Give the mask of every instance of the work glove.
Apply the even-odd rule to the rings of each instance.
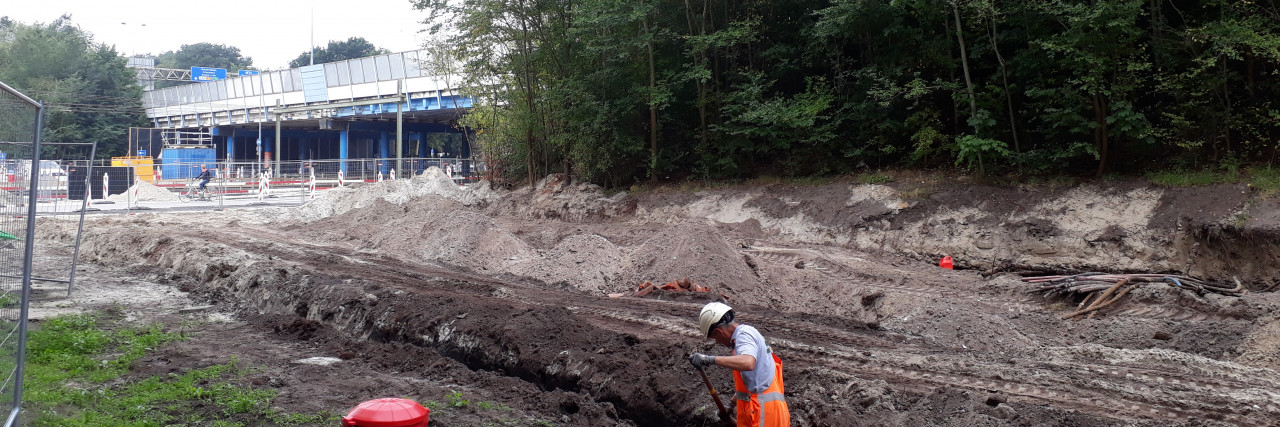
[[[706,366],[710,366],[715,364],[715,356],[708,355],[700,353],[694,353],[689,356],[689,360],[692,365],[697,368],[701,368]]]

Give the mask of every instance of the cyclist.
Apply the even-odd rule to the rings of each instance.
[[[207,194],[206,186],[210,181],[212,177],[212,171],[206,167],[208,166],[202,163],[201,168],[201,172],[196,178],[200,180],[199,187],[199,191],[204,194]]]

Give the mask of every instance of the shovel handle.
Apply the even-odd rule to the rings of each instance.
[[[717,406],[722,419],[726,417],[728,413],[718,394],[710,382],[704,368],[698,366],[698,370],[704,383],[708,389],[710,394],[713,398]]]

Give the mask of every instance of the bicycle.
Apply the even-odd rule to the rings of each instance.
[[[200,189],[199,184],[199,180],[193,178],[189,179],[184,188],[178,195],[180,201],[185,202],[194,200],[209,201],[213,200],[218,195],[215,193],[210,191],[207,185],[205,189]]]

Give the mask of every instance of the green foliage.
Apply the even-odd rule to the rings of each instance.
[[[223,68],[233,75],[239,70],[257,69],[253,66],[251,58],[243,56],[238,47],[202,42],[193,44],[185,44],[175,51],[166,51],[157,56],[157,66],[162,68],[187,69],[194,67],[202,67]],[[187,84],[191,82],[166,81],[158,81],[153,83],[156,88],[165,88]]]
[[[98,142],[98,156],[103,157],[123,154],[126,148],[128,127],[146,125],[140,101],[141,89],[136,83],[133,71],[125,66],[126,61],[109,45],[94,42],[91,35],[72,23],[69,16],[63,16],[50,23],[29,25],[12,21],[0,26],[0,80],[47,106],[42,139],[49,142]]]
[[[978,171],[1108,176],[1172,164],[1240,170],[1280,156],[1280,24],[1280,6],[1273,2],[1208,1],[1177,4],[1147,1],[1017,0],[998,2],[983,0],[777,0],[753,2],[682,2],[602,0],[535,2],[415,0],[414,5],[432,13],[431,27],[450,49],[486,117],[466,120],[508,179],[532,180],[554,171],[610,186],[623,189],[644,178],[673,179],[823,176],[855,172],[862,166],[968,167]],[[960,31],[968,67],[962,67]]]
[[[35,415],[30,424],[40,426],[139,426],[185,424],[206,424],[236,426],[265,422],[275,425],[296,425],[332,422],[337,418],[330,414],[281,414],[268,407],[276,391],[245,388],[234,383],[248,372],[234,361],[180,374],[147,378],[134,382],[121,382],[120,378],[139,357],[178,337],[154,326],[144,329],[104,329],[100,319],[90,315],[67,315],[45,320],[30,332],[24,394],[27,409]],[[215,409],[214,413],[191,412],[188,408],[194,403]]]
[[[456,390],[451,392],[445,396],[447,402],[450,407],[459,408],[468,406],[470,402],[468,400],[464,399],[461,392]]]
[[[288,67],[294,68],[311,65],[314,53],[314,64],[319,64],[390,53],[387,49],[377,47],[362,37],[352,37],[344,41],[329,41],[326,47],[316,46],[313,51],[302,52],[299,56],[289,62]]]
[[[888,175],[872,173],[865,173],[856,175],[855,182],[858,184],[879,184],[893,181],[892,177]]]
[[[1249,186],[1253,187],[1265,196],[1271,196],[1280,191],[1280,168],[1266,167],[1261,168],[1248,169],[1249,181]]]
[[[1153,172],[1146,175],[1147,179],[1155,183],[1175,187],[1191,187],[1208,185],[1222,182],[1222,178],[1220,174],[1210,171],[1167,171]]]
[[[203,67],[224,68],[234,73],[236,70],[253,69],[252,58],[244,57],[241,53],[239,48],[220,44],[203,42],[192,44],[183,44],[178,50],[161,53],[157,58],[158,67],[167,68],[187,69],[193,67]]]

